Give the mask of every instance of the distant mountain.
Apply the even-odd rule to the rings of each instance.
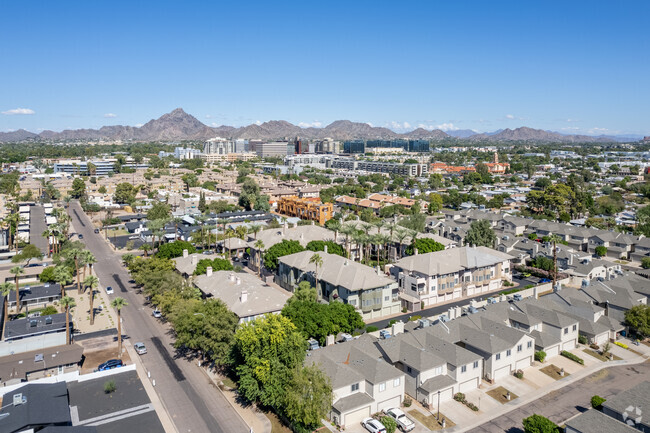
[[[540,142],[558,142],[569,143],[592,142],[611,142],[616,140],[610,137],[598,137],[583,135],[564,135],[559,133],[524,127],[513,129],[506,129],[493,133],[485,133],[472,135],[468,139],[471,141],[485,141],[498,142],[517,141]]]
[[[458,138],[467,138],[478,133],[476,131],[469,129],[459,129],[461,130],[446,131],[446,133],[450,136]]]
[[[231,126],[209,127],[180,108],[138,127],[116,125],[92,129],[65,130],[60,132],[47,131],[37,134],[22,130],[0,133],[0,142],[12,142],[46,140],[89,140],[159,141],[202,140],[215,137],[269,140],[278,140],[299,137],[307,139],[316,139],[331,138],[337,140],[362,139],[395,139],[400,138],[442,140],[452,138],[460,138],[472,141],[487,141],[492,142],[507,141],[554,142],[599,142],[630,141],[615,137],[597,137],[582,135],[568,135],[525,127],[478,134],[471,130],[457,130],[446,133],[440,130],[428,130],[421,128],[401,134],[384,127],[374,127],[366,123],[338,120],[322,128],[309,127],[303,128],[283,120],[278,120],[236,128]]]

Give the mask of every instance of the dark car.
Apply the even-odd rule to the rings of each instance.
[[[83,234],[79,234],[78,237],[78,239],[83,239]]]
[[[99,366],[97,370],[99,371],[103,371],[112,369],[117,368],[123,366],[123,362],[121,360],[117,359],[112,359],[105,362],[100,365]]]
[[[95,228],[94,231],[94,233],[98,234],[100,232],[99,228]]]

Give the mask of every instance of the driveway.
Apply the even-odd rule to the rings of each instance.
[[[172,346],[173,342],[169,328],[151,316],[151,308],[145,304],[143,297],[135,293],[134,288],[129,282],[131,277],[121,263],[120,257],[99,235],[93,232],[94,227],[77,202],[70,204],[69,212],[76,230],[84,235],[83,241],[99,261],[93,266],[102,287],[112,286],[116,293],[107,297],[111,300],[118,296],[125,298],[129,305],[122,310],[123,331],[131,341],[143,341],[146,345],[149,353],[141,359],[144,365],[151,374],[151,380],[155,379],[155,389],[179,432],[189,432],[244,433],[250,430],[221,393],[209,385],[209,380],[206,374],[194,363],[176,355]]]
[[[45,222],[45,215],[43,206],[40,203],[30,207],[30,243],[37,247],[47,256],[49,249],[49,243],[48,239],[42,236],[43,232],[48,228]]]

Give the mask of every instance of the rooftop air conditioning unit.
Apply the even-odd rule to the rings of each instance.
[[[37,320],[30,320],[30,327],[36,327],[37,325]]]
[[[50,316],[46,316],[45,320],[45,324],[47,325],[51,325],[53,321],[52,317]]]
[[[430,321],[427,319],[419,319],[418,323],[420,328],[425,328],[430,326]]]

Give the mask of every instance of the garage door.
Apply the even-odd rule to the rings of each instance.
[[[459,385],[459,392],[464,393],[475,389],[478,388],[478,378],[475,378],[468,381],[464,382]]]
[[[609,339],[609,332],[607,332],[596,336],[595,339],[596,344],[601,345],[605,344]]]
[[[559,355],[559,345],[546,349],[547,358],[548,358]]]
[[[508,376],[510,373],[510,366],[509,365],[505,366],[494,371],[494,379],[496,379]]]
[[[395,408],[399,408],[401,404],[400,396],[399,395],[394,397],[379,403],[378,402],[377,410],[379,411],[383,411],[384,409]]]
[[[446,401],[452,400],[453,396],[453,388],[447,388],[449,389],[441,390],[440,399],[441,402]],[[437,394],[436,392],[435,397],[437,400]]]
[[[516,368],[517,370],[522,369],[522,370],[530,366],[532,362],[532,361],[531,357],[527,357],[527,358],[519,360],[516,363]]]
[[[356,410],[346,414],[343,421],[345,425],[349,427],[355,425],[359,424],[365,418],[370,416],[370,406]]]
[[[576,344],[575,340],[573,340],[563,343],[563,350],[571,350],[575,348]]]

